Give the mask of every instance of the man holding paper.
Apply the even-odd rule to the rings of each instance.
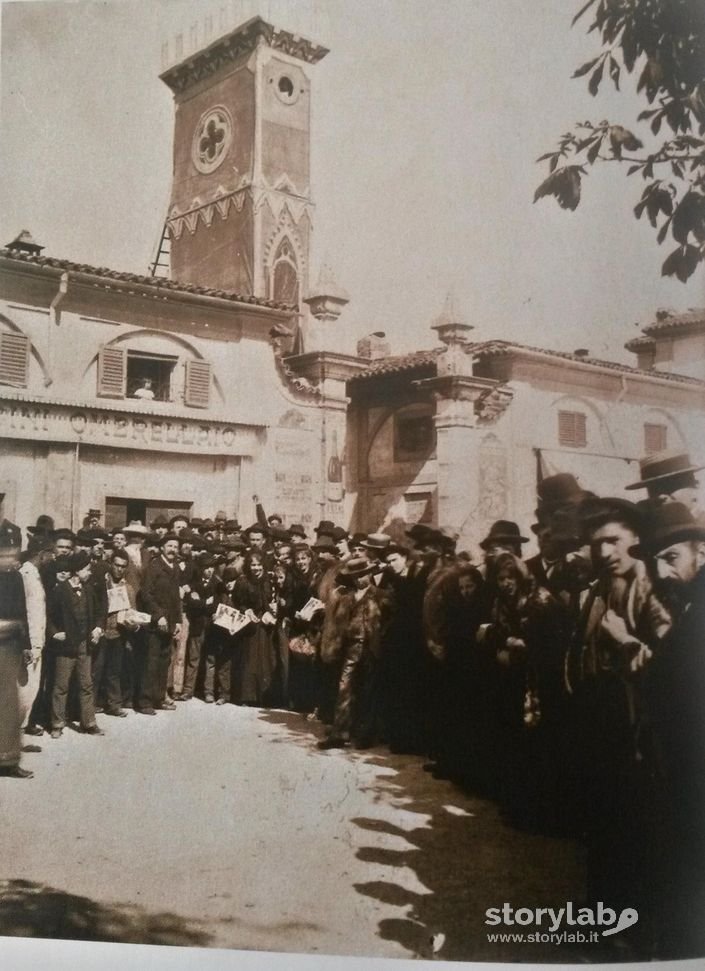
[[[136,609],[136,591],[126,578],[129,564],[129,555],[122,550],[115,550],[105,579],[107,590],[107,618],[104,636],[106,646],[105,657],[101,684],[95,687],[98,692],[103,691],[105,698],[105,714],[117,717],[125,717],[127,713],[122,707],[121,675],[125,652],[131,650],[128,632],[137,630],[139,626],[139,615]]]

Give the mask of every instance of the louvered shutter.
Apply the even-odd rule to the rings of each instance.
[[[187,406],[203,408],[207,408],[210,403],[211,366],[208,362],[192,360],[186,360],[184,402]]]
[[[1,332],[0,337],[0,383],[17,387],[26,387],[28,383],[30,341],[25,335],[6,332]]]
[[[583,447],[587,444],[586,425],[586,415],[580,412],[564,411],[559,411],[558,416],[558,430],[559,444],[569,447]]]
[[[122,348],[104,347],[99,351],[98,367],[97,395],[107,397],[125,397],[126,389],[126,353]]]

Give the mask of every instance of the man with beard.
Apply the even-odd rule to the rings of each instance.
[[[655,863],[646,850],[652,847],[653,819],[652,767],[644,714],[644,671],[670,626],[670,616],[655,595],[643,564],[632,554],[642,522],[636,505],[618,498],[587,499],[583,507],[584,536],[589,543],[597,578],[584,594],[575,639],[568,653],[566,669],[568,685],[573,694],[575,763],[577,772],[574,800],[578,822],[587,839],[588,903],[593,906],[598,900],[619,912],[626,907],[637,908],[641,918],[631,937],[639,938],[635,946],[649,953],[651,889]]]
[[[640,543],[631,549],[632,554],[645,559],[673,614],[673,625],[649,669],[649,696],[664,788],[665,823],[659,844],[663,849],[663,869],[657,885],[663,890],[656,909],[659,920],[659,957],[668,959],[704,957],[705,953],[705,542],[705,528],[696,522],[685,505],[671,502],[652,509],[642,530]]]

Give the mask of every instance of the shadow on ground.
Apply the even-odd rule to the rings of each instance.
[[[375,865],[375,877],[379,876],[381,866],[389,878],[354,884],[359,893],[389,907],[399,907],[399,916],[380,919],[377,934],[384,940],[396,941],[416,957],[467,961],[553,963],[604,961],[607,956],[566,944],[488,942],[488,931],[522,931],[520,927],[489,927],[484,923],[487,909],[508,902],[516,908],[563,907],[567,901],[579,901],[583,895],[584,865],[582,849],[571,841],[516,831],[502,820],[497,807],[423,771],[421,757],[392,755],[382,747],[366,752],[349,752],[349,757],[383,769],[372,784],[364,784],[375,807],[388,807],[420,816],[416,827],[412,816],[403,816],[404,828],[385,818],[362,817],[351,820],[375,844],[358,846],[357,859]],[[287,729],[286,739],[311,748],[322,733],[321,726],[295,713],[269,711],[260,713],[263,720]],[[408,889],[408,869],[416,876],[415,890]],[[392,849],[384,847],[384,836],[394,837]]]
[[[211,937],[197,926],[191,926],[183,918],[171,913],[148,913],[136,906],[119,904],[107,905],[53,888],[19,879],[0,881],[0,936],[17,936],[122,943],[168,945],[197,947],[209,946]]]

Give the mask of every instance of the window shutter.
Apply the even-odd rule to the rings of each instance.
[[[0,337],[0,383],[17,387],[26,387],[28,383],[30,341],[25,335],[7,332],[1,332]]]
[[[646,423],[644,426],[644,440],[645,452],[647,455],[663,451],[667,449],[667,426],[658,424],[652,424]]]
[[[210,403],[211,369],[210,363],[196,360],[186,360],[184,400],[185,405],[193,407],[207,408]]]
[[[99,352],[98,363],[98,378],[97,395],[107,397],[125,397],[126,389],[126,353],[123,349],[114,347],[102,347]]]
[[[586,415],[580,412],[559,411],[558,416],[558,430],[559,444],[569,447],[583,447],[587,444],[586,425]]]

